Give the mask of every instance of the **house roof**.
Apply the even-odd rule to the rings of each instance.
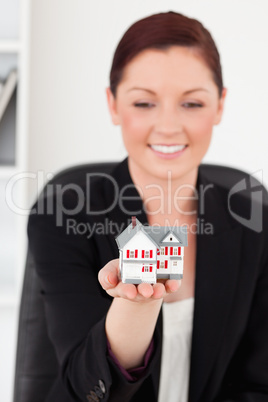
[[[163,242],[163,241],[169,233],[173,234],[178,240],[181,246],[188,246],[187,235],[187,226],[176,227],[172,227],[168,226],[164,227],[156,226],[143,226],[137,218],[136,221],[136,225],[133,229],[132,223],[116,238],[117,246],[121,249],[133,238],[138,231],[142,231],[157,247],[160,247],[168,244],[168,242]]]
[[[163,246],[171,243],[167,242],[163,242],[163,241],[169,233],[174,234],[174,235],[178,240],[181,246],[186,246],[188,245],[187,236],[187,227],[185,226],[177,227],[173,227],[165,226],[167,227],[153,226],[147,226],[149,227],[144,227],[144,229],[149,236],[159,245],[157,246]]]
[[[126,227],[126,229],[118,235],[116,239],[115,239],[119,248],[125,247],[123,246],[128,243],[140,229],[143,226],[137,218],[136,220],[136,225],[133,229],[132,224],[132,223]]]

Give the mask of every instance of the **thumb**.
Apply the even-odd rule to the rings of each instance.
[[[114,287],[118,284],[119,280],[118,276],[119,274],[118,259],[109,262],[99,271],[98,275],[98,279],[101,285],[105,290],[110,289]]]
[[[118,282],[118,278],[116,274],[113,272],[109,272],[105,277],[105,282],[109,288],[116,286]]]

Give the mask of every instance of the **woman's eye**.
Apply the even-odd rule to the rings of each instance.
[[[193,108],[202,108],[203,106],[202,104],[194,102],[187,102],[183,104],[183,106],[190,109]]]
[[[154,106],[154,104],[146,102],[138,102],[140,103],[135,103],[134,105],[135,107],[144,108],[150,108]]]

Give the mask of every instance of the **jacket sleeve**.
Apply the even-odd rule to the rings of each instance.
[[[109,342],[107,338],[108,357],[109,356],[110,356],[118,367],[125,377],[127,379],[131,381],[134,381],[143,377],[154,350],[154,339],[152,339],[150,344],[145,354],[144,359],[143,366],[141,366],[136,368],[125,370],[127,369],[123,368],[111,349],[110,343]]]
[[[37,273],[40,279],[42,288],[42,296],[44,304],[49,336],[54,346],[59,363],[61,379],[68,394],[73,401],[83,401],[94,400],[93,395],[99,395],[102,401],[118,401],[118,395],[126,402],[130,400],[148,378],[152,372],[156,363],[160,357],[158,348],[159,338],[155,331],[154,338],[155,350],[141,378],[131,381],[126,378],[107,351],[107,340],[105,332],[105,323],[106,315],[112,300],[101,287],[97,279],[98,272],[102,267],[98,266],[98,257],[93,236],[89,240],[82,230],[88,219],[85,213],[69,214],[65,211],[75,211],[72,202],[72,195],[66,193],[66,200],[64,207],[58,204],[55,196],[46,199],[41,214],[35,204],[29,218],[28,228],[29,246],[35,261]],[[77,224],[81,224],[81,234],[68,230],[69,220],[75,218]],[[44,213],[48,207],[51,213]]]

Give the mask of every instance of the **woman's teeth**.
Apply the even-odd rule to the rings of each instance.
[[[173,145],[169,146],[165,145],[150,145],[151,148],[155,151],[160,152],[164,154],[170,154],[175,153],[181,151],[185,148],[186,148],[186,145]]]

